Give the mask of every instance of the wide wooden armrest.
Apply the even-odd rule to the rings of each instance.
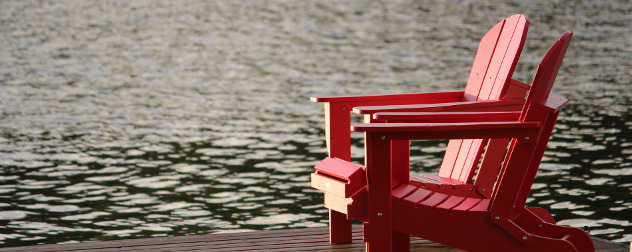
[[[364,106],[354,107],[353,112],[357,114],[372,114],[380,112],[430,112],[453,111],[521,111],[524,101],[523,99],[507,99],[505,100],[473,101],[461,102],[455,102],[435,104],[425,104],[403,105],[379,106]]]
[[[384,121],[391,123],[404,123],[408,122],[413,123],[415,122],[420,123],[443,123],[466,122],[493,122],[516,121],[520,118],[521,112],[519,111],[506,111],[502,112],[380,112],[373,115],[373,119]]]
[[[371,123],[355,124],[351,126],[351,131],[362,132],[376,132],[381,135],[380,139],[396,140],[429,139],[478,139],[501,138],[516,138],[525,141],[534,141],[539,133],[541,126],[541,122],[528,122],[513,121],[509,122],[477,122],[455,123]]]
[[[414,104],[423,104],[441,102],[453,102],[462,100],[464,91],[456,91],[452,92],[445,92],[423,93],[401,94],[374,95],[354,96],[337,96],[315,97],[310,97],[310,102],[341,102],[352,103],[349,105],[357,106],[380,105],[391,105]]]

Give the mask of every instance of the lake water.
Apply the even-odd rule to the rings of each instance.
[[[458,1],[453,5],[438,1],[148,1],[15,1],[0,1],[0,243],[1,247],[39,244],[326,226],[327,211],[322,204],[322,194],[308,186],[313,165],[326,156],[322,105],[308,102],[309,95],[374,94],[463,90],[480,37],[498,21],[519,12],[531,19],[530,33],[513,78],[529,83],[539,62],[550,45],[567,29],[576,32],[553,91],[568,98],[548,147],[528,204],[548,208],[561,226],[590,227],[592,235],[621,242],[632,242],[632,121],[630,109],[632,102],[632,5],[627,1]],[[426,172],[437,171],[445,142],[433,141],[413,146],[415,170]],[[354,161],[362,162],[361,134],[354,136]]]

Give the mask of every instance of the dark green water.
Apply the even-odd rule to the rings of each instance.
[[[525,13],[531,20],[528,39],[513,78],[528,83],[547,48],[567,29],[576,32],[553,90],[571,100],[560,117],[534,186],[529,204],[549,208],[560,225],[592,227],[591,235],[621,242],[632,242],[632,128],[630,107],[632,103],[632,5],[626,1],[459,1],[451,5],[438,1],[186,1],[0,1],[0,246],[19,246],[36,244],[326,226],[326,210],[322,204],[322,194],[309,187],[309,172],[325,154],[322,106],[308,102],[309,95],[372,94],[463,90],[480,37],[498,21],[515,13]],[[435,172],[442,156],[444,142],[427,142],[413,146],[413,164],[418,171]],[[354,158],[362,161],[361,134],[354,136]]]

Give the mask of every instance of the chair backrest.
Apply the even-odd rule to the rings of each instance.
[[[520,119],[522,121],[536,121],[542,123],[542,128],[538,138],[531,143],[527,143],[514,139],[511,144],[505,163],[498,177],[498,182],[492,200],[492,212],[507,212],[514,208],[524,206],[553,128],[561,107],[565,104],[566,99],[558,96],[551,96],[550,92],[572,37],[573,33],[569,31],[563,34],[560,39],[553,44],[544,57],[537,70]]]
[[[533,80],[531,89],[527,99],[526,104],[533,102],[545,103],[548,98],[554,82],[558,73],[560,67],[573,35],[573,31],[567,31],[561,36],[559,40],[554,43],[548,51],[539,65]]]
[[[520,14],[516,14],[498,23],[486,33],[480,42],[465,90],[464,101],[489,100],[494,100],[502,98],[511,78],[524,44],[529,26],[529,21],[527,17]]]
[[[480,42],[465,90],[463,101],[492,100],[502,99],[509,85],[513,73],[525,42],[529,24],[528,18],[518,13],[500,22],[487,32]],[[483,150],[484,140],[480,139],[473,139],[467,140],[455,139],[449,141],[443,161],[438,176],[455,179],[465,182],[471,181],[477,164]]]

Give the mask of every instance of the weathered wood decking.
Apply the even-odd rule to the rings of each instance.
[[[153,252],[166,251],[342,251],[364,251],[364,244],[361,237],[361,227],[357,224],[354,228],[354,242],[350,244],[328,244],[328,228],[316,228],[294,229],[263,231],[240,233],[180,236],[176,237],[153,238],[107,241],[52,245],[0,248],[0,251],[27,251],[31,252],[44,251],[149,251]],[[413,237],[411,241],[411,251],[459,251],[433,242]],[[597,238],[593,238],[597,251],[618,251],[627,252],[631,249],[626,245]]]

